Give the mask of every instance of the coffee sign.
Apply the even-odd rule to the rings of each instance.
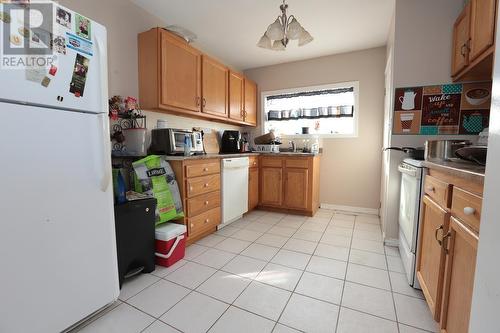
[[[393,134],[436,135],[464,134],[468,135],[480,133],[489,124],[489,112],[491,100],[491,82],[482,82],[478,83],[454,84],[415,87],[397,88],[395,92]]]

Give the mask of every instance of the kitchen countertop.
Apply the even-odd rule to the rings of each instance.
[[[485,166],[483,166],[470,162],[434,160],[424,161],[424,166],[431,169],[434,169],[452,174],[459,177],[466,178],[472,181],[480,183],[484,183],[485,170]]]
[[[164,156],[166,161],[173,160],[190,160],[205,159],[209,159],[220,158],[218,159],[227,158],[247,157],[250,156],[266,155],[275,156],[294,156],[301,157],[314,156],[318,156],[322,153],[316,154],[311,153],[287,152],[274,153],[256,152],[247,152],[249,153],[227,154],[206,154],[202,155],[180,156],[170,156],[166,155]]]

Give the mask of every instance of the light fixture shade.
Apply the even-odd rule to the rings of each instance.
[[[272,50],[279,51],[283,51],[285,50],[285,46],[282,41],[283,40],[276,40],[273,42],[272,49]]]
[[[265,34],[260,38],[260,39],[258,43],[257,42],[257,46],[263,48],[268,49],[272,49],[272,42],[270,38]]]
[[[305,45],[309,43],[315,39],[310,35],[311,34],[304,29],[303,29],[302,33],[301,33],[299,38],[298,45],[301,46]]]
[[[266,35],[272,40],[280,40],[284,38],[284,30],[279,18],[277,18],[274,23],[273,23],[267,28]]]
[[[299,39],[304,29],[297,20],[296,20],[294,16],[288,26],[288,30],[287,35],[288,38],[294,40]]]

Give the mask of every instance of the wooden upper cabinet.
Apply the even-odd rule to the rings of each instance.
[[[469,63],[469,51],[468,46],[470,37],[470,33],[469,29],[470,25],[470,8],[471,6],[469,2],[466,6],[460,15],[457,19],[454,25],[453,40],[453,46],[452,71],[452,75],[456,75],[466,67]]]
[[[204,55],[202,58],[202,112],[221,117],[227,117],[228,113],[228,75],[229,71],[227,67],[211,58]]]
[[[244,119],[245,123],[256,126],[257,122],[257,87],[255,83],[248,79],[245,79],[244,84]]]
[[[178,38],[165,31],[161,31],[161,51],[160,55],[161,59],[161,105],[172,108],[176,111],[190,111],[199,112],[201,109],[201,89],[200,84],[201,80],[200,76],[201,70],[201,53],[197,50]]]
[[[153,111],[172,113],[179,115],[212,120],[240,125],[256,126],[256,94],[257,88],[254,82],[248,81],[240,74],[230,71],[227,66],[204,54],[191,46],[181,38],[161,28],[154,28],[138,34],[139,101],[142,108]]]
[[[470,46],[470,60],[473,61],[494,44],[496,12],[496,0],[471,0],[470,17],[470,35],[471,39]]]
[[[230,71],[229,76],[229,118],[238,121],[244,121],[244,115],[243,117],[244,107],[244,77],[236,72]]]
[[[443,281],[443,277],[445,262],[445,253],[443,248],[439,243],[448,230],[450,214],[443,208],[433,201],[429,196],[424,195],[422,212],[423,210],[421,233],[419,237],[419,252],[417,266],[417,277],[432,314],[435,320],[439,322],[440,313]]]
[[[282,168],[272,167],[262,167],[260,171],[260,175],[261,179],[260,184],[260,197],[262,205],[275,206],[281,206],[283,201],[283,191],[282,182],[283,172]]]
[[[478,238],[477,234],[472,231],[458,220],[452,217],[450,224],[450,235],[448,243],[448,252],[446,264],[445,285],[441,318],[441,332],[456,333],[466,333],[468,332],[471,307],[474,283]]]
[[[289,168],[285,168],[285,187],[284,191],[285,205],[287,208],[296,209],[307,209],[308,204],[309,188],[309,169]]]

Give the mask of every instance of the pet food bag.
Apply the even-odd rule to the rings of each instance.
[[[168,162],[155,155],[151,155],[132,163],[135,173],[135,188],[136,192],[144,193],[151,195],[157,199],[156,218],[156,225],[175,219],[177,219],[184,216],[179,189],[173,170]]]

